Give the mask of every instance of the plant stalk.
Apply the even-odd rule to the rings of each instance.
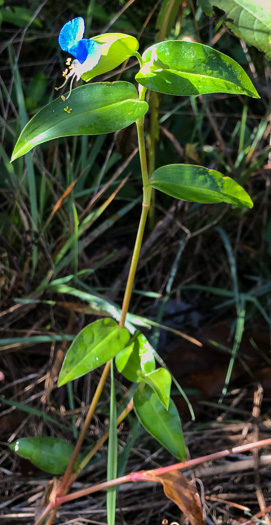
[[[121,318],[119,323],[120,327],[124,327],[125,321],[129,306],[131,297],[134,280],[140,253],[145,226],[149,208],[149,206],[142,204],[142,209],[139,226],[135,243],[132,259],[131,263],[128,277],[124,296],[122,306]]]
[[[84,424],[77,442],[70,460],[67,468],[61,482],[58,487],[57,494],[61,494],[69,486],[73,468],[81,448],[83,442],[91,421],[101,394],[108,374],[110,369],[110,363],[112,362],[108,361],[105,366],[101,377],[97,387],[87,414]]]
[[[104,482],[102,483],[66,496],[56,498],[55,503],[57,505],[91,494],[97,491],[103,490],[118,485],[129,482],[144,481],[155,481],[156,478],[175,470],[187,469],[198,465],[208,461],[214,461],[214,460],[226,457],[232,454],[241,453],[251,450],[271,445],[271,438],[267,438],[267,439],[228,449],[190,460],[167,466],[147,471],[132,472],[132,473],[113,480]]]
[[[119,323],[120,327],[124,327],[125,321],[129,306],[137,267],[147,218],[151,200],[152,193],[152,189],[149,184],[144,133],[144,117],[142,117],[136,122],[137,128],[140,160],[143,185],[143,198],[141,215],[135,243],[130,268],[123,300],[121,317]],[[111,362],[109,360],[105,366],[101,377],[92,401],[81,432],[69,463],[64,475],[56,491],[55,505],[57,507],[74,495],[66,495],[71,485],[74,481],[78,474],[108,437],[108,432],[102,437],[96,445],[82,461],[76,473],[73,474],[73,469],[80,450],[100,396],[106,379],[110,369]],[[132,399],[117,420],[117,426],[122,421],[133,408],[133,401]],[[91,488],[95,491],[108,487],[116,485],[116,480],[111,480]],[[144,100],[146,89],[140,87],[139,95],[141,100]],[[128,480],[129,476],[125,476],[119,479]],[[55,507],[51,520],[55,515],[57,509]]]
[[[91,451],[89,452],[81,462],[76,472],[77,476],[92,458],[107,439],[108,439],[109,435],[109,431],[108,429],[98,441]],[[126,407],[117,419],[116,424],[118,428],[119,425],[126,417],[131,411],[133,408],[133,399],[131,399]]]
[[[145,143],[144,134],[144,117],[142,117],[136,121],[137,128],[138,140],[143,186],[143,199],[141,215],[135,243],[128,277],[124,296],[123,300],[121,318],[119,323],[120,327],[124,327],[126,317],[130,302],[134,280],[139,258],[141,246],[147,218],[151,200],[152,189],[149,183],[147,164]],[[140,95],[142,99],[143,90]]]

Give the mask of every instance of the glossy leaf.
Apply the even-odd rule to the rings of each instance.
[[[73,342],[66,355],[60,374],[58,382],[58,386],[62,386],[68,382],[78,378],[95,369],[114,357],[127,343],[130,336],[128,330],[119,326],[113,319],[105,318],[94,322],[85,327],[78,335]]]
[[[50,437],[31,437],[27,438],[22,438],[15,441],[8,446],[20,456],[30,460],[35,466],[46,472],[57,475],[63,474],[65,472],[74,449],[74,447],[69,443],[58,438]],[[80,461],[79,458],[75,465],[74,469],[75,471]]]
[[[225,177],[219,172],[199,166],[176,164],[159,167],[152,175],[150,179],[151,186],[156,189],[173,197],[186,201],[202,203],[211,203],[226,202],[241,207],[253,207],[253,203],[250,197],[247,193],[239,184],[229,177]]]
[[[254,46],[265,53],[267,58],[271,61],[271,48],[269,44],[271,41],[271,1],[269,0],[201,0],[200,3],[202,9],[208,16],[212,16],[212,6],[217,7],[225,12],[226,18],[223,17],[223,23],[236,35],[250,45]]]
[[[185,446],[180,419],[177,409],[172,399],[170,399],[168,411],[165,409],[156,393],[147,385],[145,385],[144,390],[140,389],[141,384],[134,395],[134,410],[141,424],[154,438],[177,458],[181,460],[185,460],[186,456]]]
[[[200,497],[195,486],[182,472],[176,470],[169,473],[157,475],[154,470],[154,474],[150,471],[144,473],[144,480],[148,479],[150,481],[156,481],[162,483],[165,495],[174,502],[187,517],[191,525],[204,525],[204,520],[202,507]]]
[[[155,370],[155,361],[152,348],[145,336],[141,332],[136,332],[132,339],[126,347],[118,353],[115,359],[117,369],[124,377],[130,381],[135,382],[141,381],[141,377],[137,374],[141,372],[143,376]]]
[[[166,368],[160,368],[150,373],[145,375],[139,372],[139,377],[141,377],[153,390],[158,396],[165,409],[168,410],[169,406],[170,399],[171,381],[171,374]]]
[[[220,52],[208,46],[192,42],[178,41],[167,41],[153,45],[144,52],[143,56],[144,64],[136,76],[136,80],[145,87],[162,93],[175,95],[186,96],[214,93],[246,94],[255,98],[260,98],[248,76],[237,62]]]
[[[24,128],[15,146],[12,157],[12,161],[30,151],[34,146],[59,137],[82,135],[93,135],[110,133],[128,126],[146,113],[149,105],[143,101],[139,101],[137,90],[133,84],[126,82],[115,82],[113,83],[96,83],[84,85],[73,90],[68,100],[64,102],[60,97],[47,105],[36,114]]]
[[[118,33],[107,33],[91,38],[95,41],[101,44],[101,56],[98,64],[90,71],[83,74],[81,78],[85,81],[88,81],[101,74],[111,71],[133,55],[138,49],[139,43],[135,37],[126,34]]]

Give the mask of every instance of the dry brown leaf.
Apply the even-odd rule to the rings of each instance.
[[[204,523],[202,507],[199,495],[195,487],[186,477],[182,472],[175,470],[165,474],[159,475],[151,475],[151,473],[145,473],[144,479],[154,480],[162,483],[165,495],[175,503],[187,517],[192,525],[204,525]]]

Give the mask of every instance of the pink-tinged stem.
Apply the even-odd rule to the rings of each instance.
[[[265,510],[259,512],[253,516],[251,520],[246,522],[246,525],[252,525],[254,524],[256,519],[260,518],[266,514],[267,513],[271,511],[271,505],[270,505],[264,509]]]
[[[130,478],[131,474],[124,476],[113,480],[101,483],[87,489],[84,489],[68,495],[66,496],[61,497],[57,497],[55,500],[55,505],[59,506],[60,505],[67,502],[90,494],[94,492],[106,489],[116,485],[122,484],[133,480]]]
[[[140,474],[140,478],[137,478],[143,480],[145,476],[150,476],[154,475],[158,476],[170,472],[174,470],[185,469],[193,467],[208,461],[214,461],[214,460],[226,457],[232,454],[242,453],[246,451],[271,445],[271,438],[267,438],[267,439],[253,443],[243,445],[204,456],[164,467],[156,469],[134,473],[132,474],[134,475]],[[129,481],[136,481],[134,479]]]
[[[61,497],[57,497],[55,500],[55,505],[59,506],[63,503],[82,497],[95,492],[109,488],[113,486],[129,482],[142,481],[153,481],[154,476],[159,476],[175,470],[186,469],[193,467],[208,461],[213,461],[217,459],[226,457],[232,454],[241,453],[258,448],[271,445],[271,438],[267,439],[221,451],[208,455],[178,463],[169,466],[151,470],[135,472],[125,476],[109,481],[101,483],[89,488]]]
[[[53,503],[51,501],[43,510],[42,512],[35,522],[35,524],[33,525],[42,525],[42,524],[47,516],[53,511],[54,507]]]

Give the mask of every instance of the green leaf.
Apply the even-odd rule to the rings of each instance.
[[[211,10],[211,6],[217,7],[226,13],[226,20],[224,19],[225,25],[236,35],[250,45],[254,46],[265,53],[267,58],[271,61],[271,49],[269,45],[271,41],[271,4],[270,0],[204,0],[204,2],[201,0],[202,8],[207,15],[212,16]]]
[[[219,172],[199,166],[176,164],[159,167],[152,175],[150,179],[151,186],[156,189],[171,196],[182,200],[201,203],[211,203],[224,202],[232,204],[235,206],[253,208],[253,203],[250,197],[247,193],[239,184],[229,177],[225,177]]]
[[[197,0],[197,3],[198,5],[207,16],[212,17],[213,15],[213,10],[211,4],[211,0]]]
[[[29,24],[36,27],[42,27],[42,24],[39,19],[34,16],[34,11],[30,9],[25,8],[16,6],[10,7],[5,7],[1,9],[2,21],[7,23],[12,24],[18,27],[25,27],[29,25]]]
[[[150,373],[145,375],[139,372],[139,377],[141,377],[153,390],[158,396],[165,409],[168,410],[169,406],[170,399],[171,381],[171,374],[166,368],[160,368]]]
[[[128,330],[119,326],[113,319],[105,318],[94,322],[83,329],[74,340],[67,353],[59,376],[58,386],[62,386],[68,382],[78,378],[95,369],[114,357],[127,343],[130,336]]]
[[[143,376],[155,370],[155,361],[152,348],[145,336],[141,332],[136,332],[132,339],[126,347],[118,353],[115,359],[117,369],[127,380],[134,382],[139,382],[141,379],[138,374],[139,372],[143,374]]]
[[[106,33],[92,38],[95,41],[101,44],[102,48],[102,55],[97,65],[90,71],[83,74],[81,78],[85,81],[88,81],[101,74],[111,71],[133,55],[138,50],[139,44],[138,40],[132,36],[120,33]]]
[[[186,96],[211,93],[216,93],[245,94],[256,98],[260,98],[249,78],[239,64],[232,59],[208,46],[196,43],[181,41],[167,41],[153,45],[144,52],[143,57],[144,64],[136,76],[136,80],[145,87],[155,91],[167,94]]]
[[[27,438],[22,438],[15,441],[8,446],[20,456],[30,460],[37,467],[46,472],[57,475],[63,474],[65,472],[74,449],[74,447],[69,443],[61,439],[52,437],[31,437]],[[78,459],[74,467],[74,471],[78,467],[80,460]]]
[[[182,0],[164,0],[161,2],[161,6],[157,16],[155,27],[160,30],[157,36],[159,40],[158,41],[163,39],[165,37],[161,37],[161,32],[165,36],[169,34],[171,30],[174,26],[179,12],[181,8]]]
[[[146,113],[149,105],[143,101],[139,101],[137,90],[133,84],[126,82],[115,82],[113,83],[96,83],[84,85],[73,90],[68,100],[64,102],[60,97],[47,105],[36,114],[24,128],[15,146],[12,156],[12,161],[30,151],[34,146],[59,137],[82,135],[94,135],[110,133],[128,126]],[[68,107],[72,111],[68,114],[64,109]]]
[[[183,436],[180,418],[176,407],[172,399],[170,399],[168,411],[165,409],[156,393],[147,384],[142,391],[139,387],[134,396],[134,409],[137,417],[144,428],[148,432],[163,446],[168,450],[177,458],[182,461],[186,459],[185,443]]]
[[[33,110],[37,105],[43,96],[45,92],[47,83],[47,78],[45,74],[39,71],[31,81],[29,87],[27,91],[28,96],[25,100],[26,109],[29,110]]]

